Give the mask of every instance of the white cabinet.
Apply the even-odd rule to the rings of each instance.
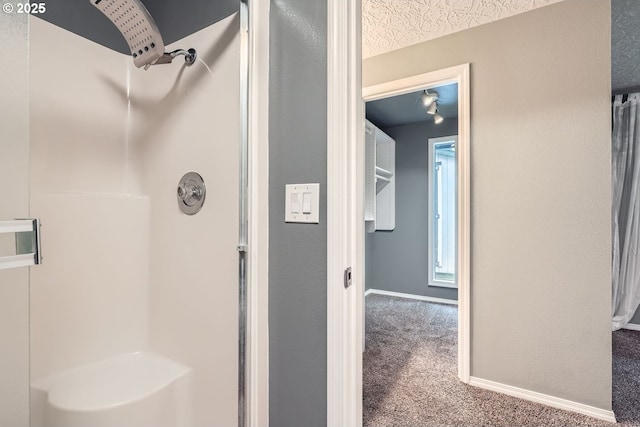
[[[367,120],[365,124],[365,222],[367,232],[373,232],[377,230],[393,230],[395,226],[395,141],[389,136]]]

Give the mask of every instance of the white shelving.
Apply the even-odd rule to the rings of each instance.
[[[395,226],[395,141],[389,136],[370,122],[366,120],[365,145],[365,220],[367,232],[373,232],[377,230],[393,230]]]
[[[376,194],[378,194],[386,185],[390,183],[393,177],[393,173],[389,171],[378,166],[375,166],[375,176]]]

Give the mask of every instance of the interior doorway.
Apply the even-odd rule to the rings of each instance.
[[[457,84],[457,123],[458,134],[455,147],[456,153],[456,178],[457,184],[456,205],[456,222],[457,226],[456,241],[456,250],[457,260],[455,273],[458,290],[458,304],[459,308],[458,321],[458,378],[465,383],[469,381],[469,272],[469,137],[470,122],[469,77],[469,64],[462,65],[406,78],[369,87],[363,88],[363,100],[367,103],[392,97],[424,91],[428,92],[434,88]],[[357,162],[362,167],[355,171],[357,177],[361,177],[360,191],[364,192],[366,185],[363,181],[366,174],[364,169],[366,162]],[[361,260],[365,259],[364,245],[362,250],[356,256]],[[360,238],[364,241],[365,235]],[[363,204],[367,203],[363,198]]]
[[[365,218],[365,348],[363,355],[363,422],[364,426],[410,424],[417,419],[428,419],[434,408],[416,404],[415,396],[421,401],[437,401],[443,383],[457,383],[457,309],[456,250],[457,166],[456,146],[458,141],[458,83],[449,83],[366,102],[365,143],[365,182],[364,186]]]
[[[376,293],[383,291],[426,299],[435,298],[437,302],[457,302],[456,259],[456,210],[457,206],[456,147],[458,139],[458,86],[455,82],[366,102],[365,145],[365,226],[366,290]]]

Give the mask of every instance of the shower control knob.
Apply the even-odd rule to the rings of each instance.
[[[202,188],[195,186],[191,189],[191,197],[197,200],[198,200],[202,199],[203,195],[203,191]]]
[[[178,198],[185,200],[185,199],[187,196],[188,191],[184,185],[180,185],[177,190]]]
[[[178,196],[183,201],[187,204],[192,205],[203,198],[203,190],[194,183],[192,181],[186,185],[180,185],[177,190]]]
[[[177,198],[180,209],[187,215],[192,215],[198,212],[203,205],[206,193],[206,188],[203,180],[201,176],[194,172],[189,172],[182,177],[177,188]]]
[[[190,206],[195,205],[198,201],[202,199],[203,195],[203,190],[193,182],[189,182],[185,185],[180,185],[177,190],[179,198],[186,204]]]

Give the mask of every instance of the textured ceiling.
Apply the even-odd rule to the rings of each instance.
[[[612,87],[614,91],[624,91],[624,89],[632,88],[636,90],[640,89],[640,1],[636,0],[613,0],[612,5]]]
[[[363,58],[370,57],[490,22],[558,2],[563,0],[362,0]],[[639,3],[640,0],[626,0]]]

